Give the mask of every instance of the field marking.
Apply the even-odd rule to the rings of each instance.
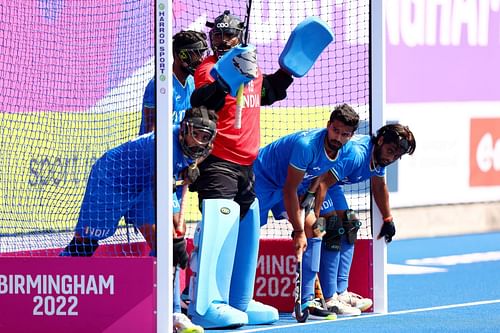
[[[495,300],[489,300],[455,304],[441,306],[422,308],[406,310],[396,311],[387,313],[365,314],[357,317],[353,317],[339,318],[336,320],[330,322],[334,323],[340,321],[363,319],[376,317],[389,316],[408,314],[423,312],[442,310],[458,308],[467,307],[500,303],[500,298]],[[291,327],[300,327],[309,326],[327,323],[329,321],[321,320],[316,320],[303,323],[295,323],[287,325],[273,326],[263,328],[259,328],[244,330],[238,330],[239,333],[257,332],[261,332],[275,330],[288,329]]]
[[[422,274],[441,273],[447,272],[448,270],[444,268],[422,266],[402,265],[396,264],[387,264],[387,275],[418,275]]]
[[[486,252],[479,252],[456,255],[443,256],[418,259],[409,259],[405,261],[406,264],[413,265],[428,265],[447,266],[451,266],[459,264],[467,264],[500,260],[500,251],[490,251]]]

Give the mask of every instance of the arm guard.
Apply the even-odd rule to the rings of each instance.
[[[277,101],[285,99],[287,95],[286,92],[287,88],[292,84],[293,80],[292,76],[280,68],[279,70],[272,74],[266,75],[263,77],[263,81],[261,99],[261,105],[270,105]]]
[[[225,87],[224,83],[218,80],[203,86],[194,90],[192,94],[190,99],[192,107],[197,107],[204,106],[210,109],[218,111],[224,106],[225,102],[225,98],[228,93],[227,87]]]

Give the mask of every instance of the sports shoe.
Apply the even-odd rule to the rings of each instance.
[[[257,325],[270,324],[275,322],[279,320],[279,313],[277,309],[273,307],[254,300],[250,300],[250,301],[245,312],[248,317],[248,325]]]
[[[356,293],[346,291],[338,295],[338,299],[347,304],[351,305],[352,307],[360,309],[360,311],[365,311],[369,309],[372,305],[373,304],[372,300],[368,298],[364,298]]]
[[[207,329],[223,329],[236,328],[248,324],[248,316],[246,313],[219,301],[214,301],[209,303],[204,315],[200,315],[196,310],[196,304],[193,300],[189,305],[188,312],[192,322]]]
[[[348,304],[343,302],[336,298],[337,295],[333,295],[335,296],[330,300],[326,302],[327,307],[329,311],[333,312],[340,316],[358,316],[361,314],[361,310],[357,308],[353,307]]]
[[[322,308],[321,303],[316,299],[315,299],[302,304],[302,310],[303,312],[306,308],[309,310],[309,314],[308,319],[315,320],[335,320],[338,316],[334,313]],[[295,312],[292,312],[292,318],[296,318]]]
[[[173,324],[174,332],[179,333],[203,333],[204,329],[200,326],[193,324],[187,316],[182,313],[174,313],[173,316]]]

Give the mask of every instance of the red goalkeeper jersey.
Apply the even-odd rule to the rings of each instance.
[[[236,108],[236,98],[228,94],[225,98],[225,104],[222,109],[218,111],[217,132],[212,153],[215,156],[228,161],[242,165],[251,165],[257,156],[260,145],[260,110],[262,83],[263,79],[262,74],[259,69],[258,77],[247,84],[244,90],[244,97],[245,103],[242,111],[241,128],[236,130],[234,127]],[[210,72],[217,60],[215,56],[209,56],[198,67],[194,75],[196,89],[197,88],[215,81]]]

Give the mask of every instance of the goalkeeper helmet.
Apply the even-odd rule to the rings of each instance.
[[[180,142],[183,153],[189,158],[194,159],[207,156],[210,152],[216,133],[216,128],[217,114],[212,110],[208,110],[205,106],[195,107],[187,110],[184,120],[181,123]]]
[[[206,33],[189,30],[187,31],[180,31],[173,36],[173,52],[181,61],[181,66],[182,70],[189,74],[193,75],[195,70],[205,57],[208,49],[207,38]]]
[[[241,43],[243,37],[244,23],[241,19],[231,14],[229,10],[225,10],[222,15],[218,16],[213,22],[206,22],[206,26],[210,28],[209,37],[212,50],[215,56],[219,58],[223,56],[227,51]]]

